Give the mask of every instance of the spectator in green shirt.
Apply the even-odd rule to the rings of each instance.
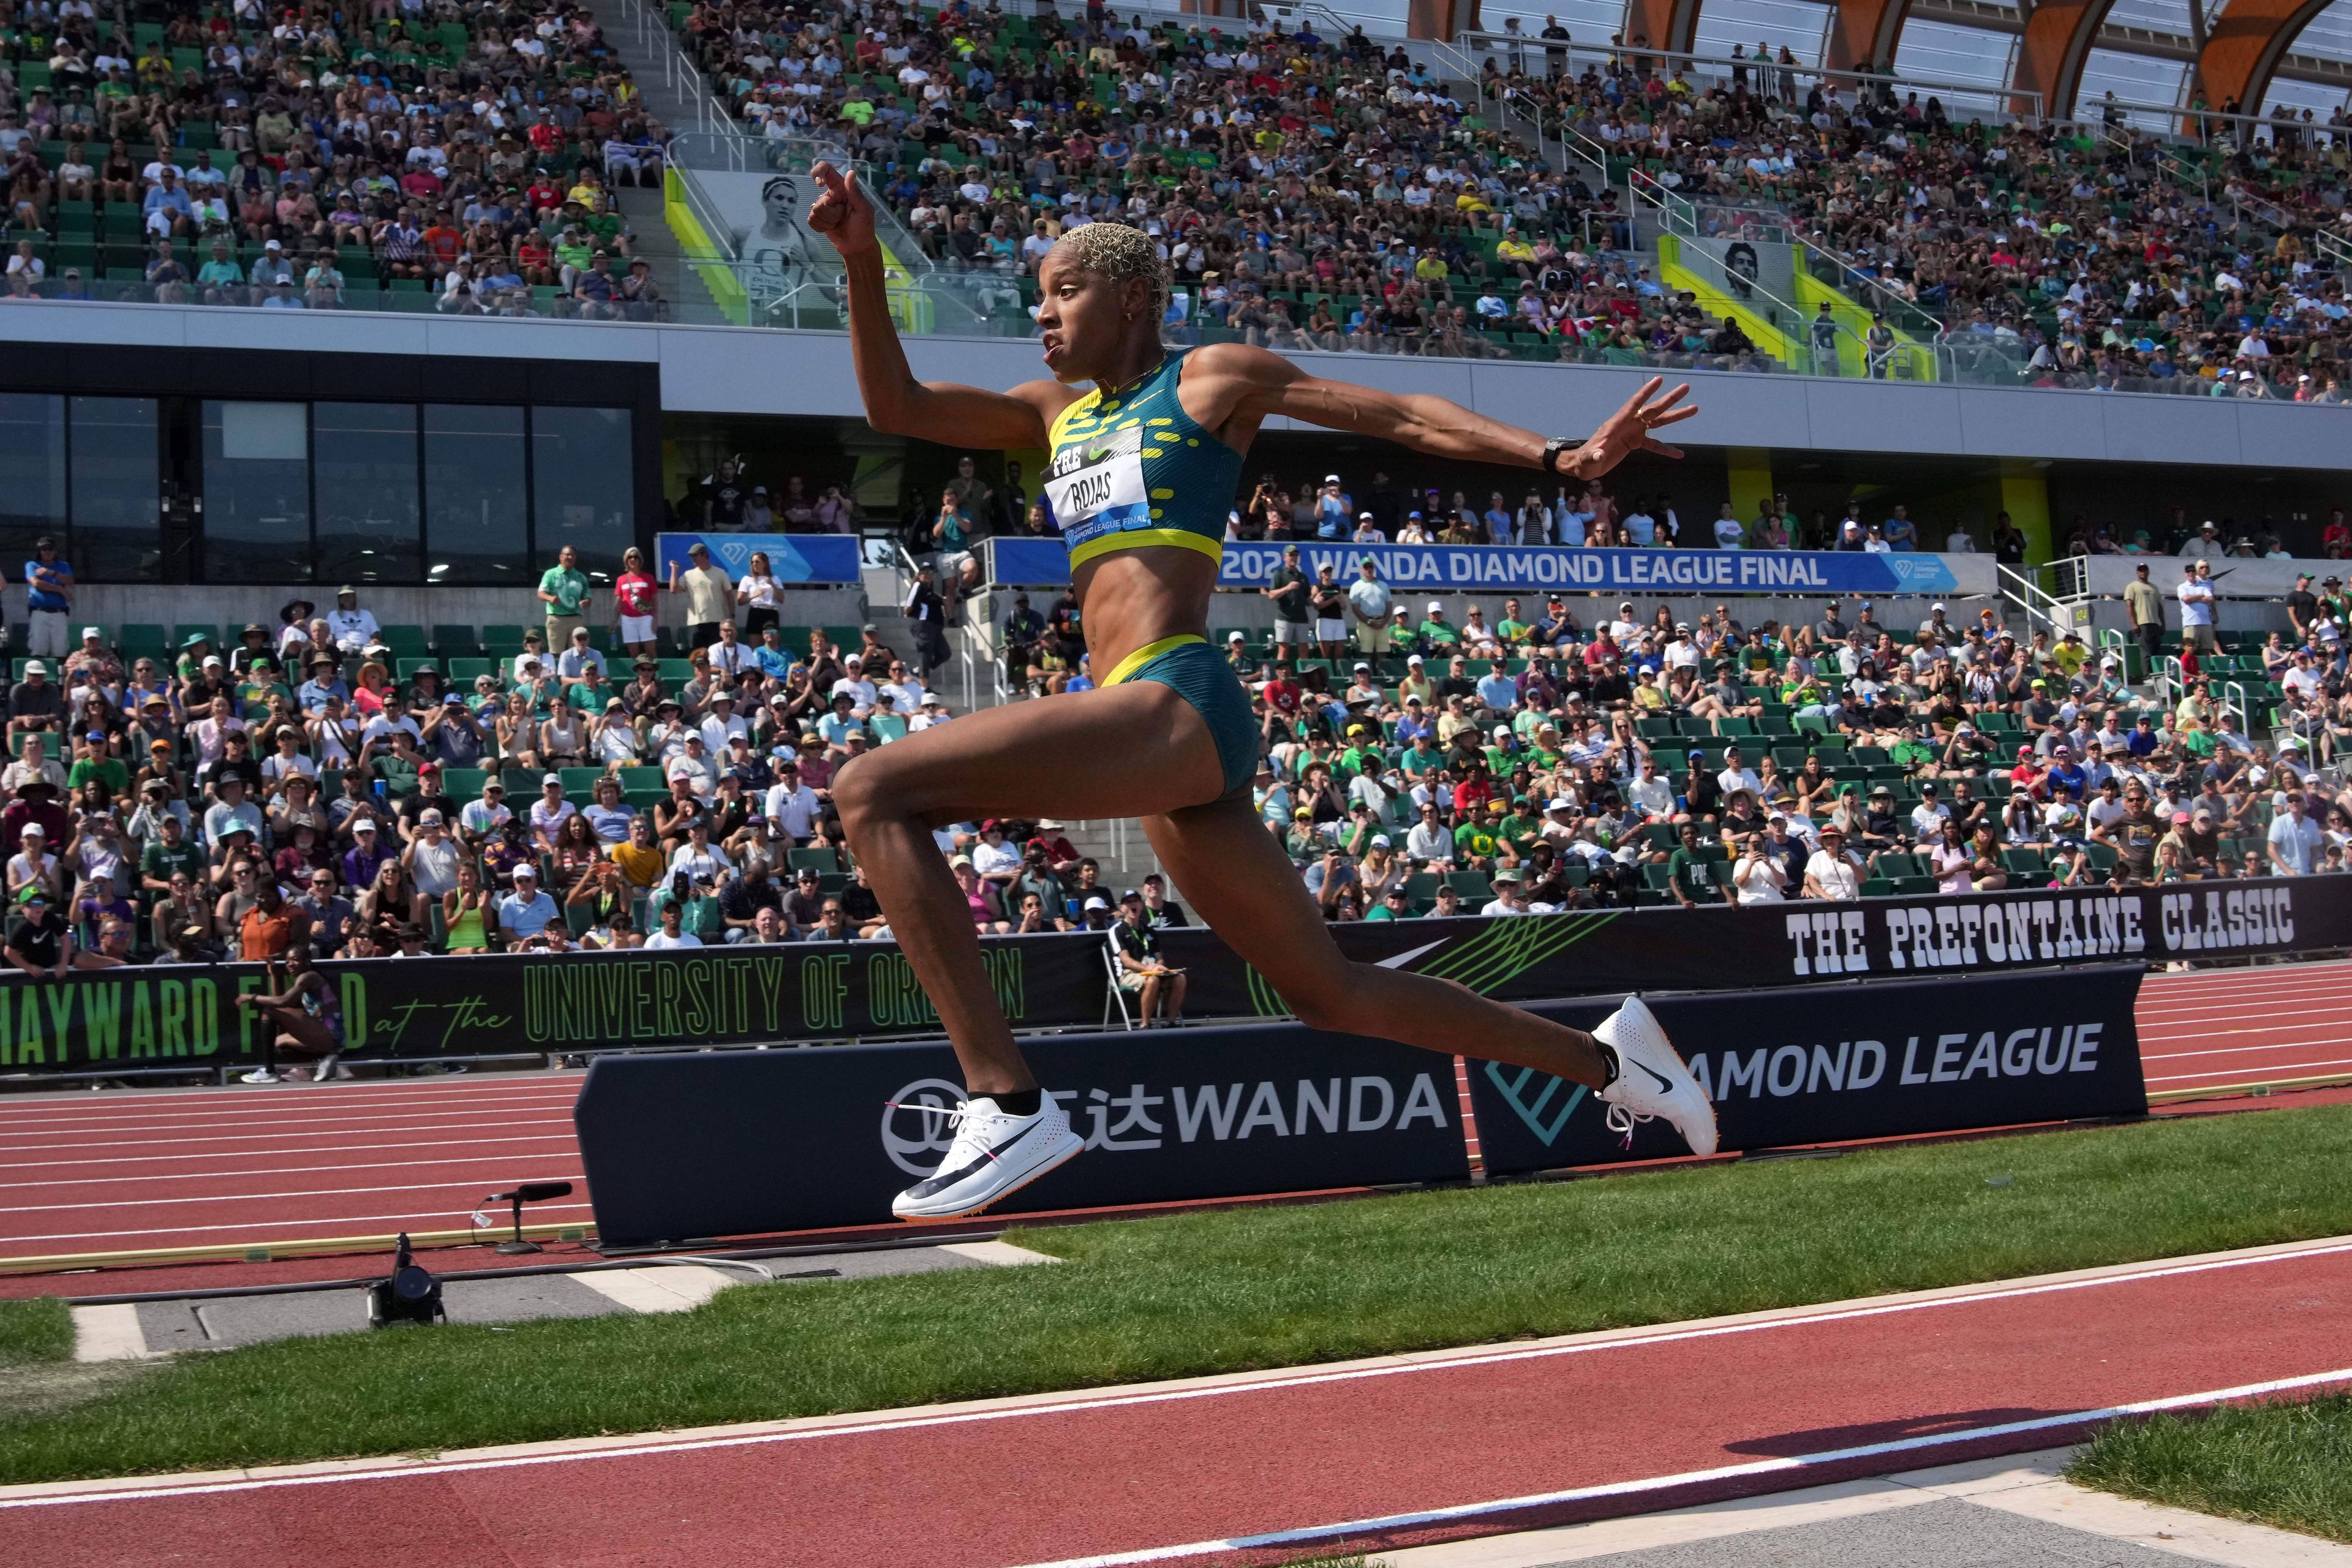
[[[1901,727],[1899,740],[1889,751],[1889,761],[1904,765],[1907,773],[1932,770],[1938,761],[1937,749],[1920,741],[1916,725],[1906,723]]]
[[[629,255],[627,229],[620,215],[608,205],[600,205],[597,209],[584,214],[580,220],[580,226],[594,247],[624,256]]]
[[[1495,628],[1498,640],[1507,646],[1523,645],[1530,642],[1533,635],[1533,627],[1521,619],[1521,604],[1517,598],[1508,598],[1505,601],[1503,616]]]
[[[594,248],[577,226],[567,226],[557,238],[553,246],[553,255],[559,266],[579,273],[589,269]]]
[[[576,551],[567,543],[561,551],[558,565],[549,568],[542,575],[536,595],[544,606],[547,646],[551,648],[570,647],[572,629],[584,624],[583,612],[591,589],[586,576],[579,570]]]
[[[1540,839],[1544,824],[1531,797],[1523,797],[1516,802],[1512,811],[1499,824],[1499,837],[1524,860],[1531,846]]]
[[[246,275],[231,255],[226,241],[216,241],[212,245],[210,258],[198,269],[197,279],[204,303],[243,303],[245,297],[243,288]]]
[[[1441,647],[1450,648],[1459,644],[1459,630],[1445,620],[1444,605],[1440,601],[1432,600],[1427,603],[1425,617],[1417,629],[1417,634],[1423,643],[1434,650]]]
[[[160,816],[157,836],[147,840],[141,856],[141,873],[144,890],[157,894],[169,893],[173,872],[184,872],[200,883],[206,872],[207,861],[205,854],[186,833],[178,816],[166,812]]]
[[[107,785],[110,798],[119,798],[129,790],[130,779],[127,764],[106,751],[107,738],[104,731],[92,731],[87,738],[87,745],[79,749],[68,773],[68,791],[78,795],[83,784],[94,779]]]
[[[1380,731],[1376,723],[1355,723],[1349,726],[1349,747],[1337,756],[1335,767],[1338,778],[1349,781],[1367,771],[1378,775],[1386,766],[1386,756],[1380,744]]]
[[[1496,854],[1505,805],[1498,800],[1489,802],[1483,817],[1467,818],[1454,830],[1457,863],[1483,867],[1492,866]]]
[[[1696,824],[1686,821],[1680,826],[1680,844],[1667,858],[1668,888],[1680,906],[1686,909],[1704,901],[1712,901],[1711,890],[1714,886],[1713,868],[1701,850]]]

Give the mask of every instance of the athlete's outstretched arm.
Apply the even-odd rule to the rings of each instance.
[[[1547,437],[1489,417],[1433,395],[1401,395],[1314,376],[1279,354],[1236,343],[1200,349],[1185,383],[1189,389],[1197,376],[1214,405],[1205,424],[1216,428],[1240,422],[1244,436],[1254,434],[1258,421],[1276,415],[1397,442],[1415,450],[1464,461],[1540,468]],[[1686,384],[1659,397],[1662,378],[1653,377],[1592,435],[1559,458],[1559,475],[1579,479],[1599,477],[1638,450],[1679,458],[1682,451],[1654,437],[1653,430],[1696,416],[1697,405],[1680,403],[1690,390]]]
[[[812,172],[823,188],[807,219],[811,227],[827,237],[841,254],[847,272],[849,322],[855,367],[868,422],[878,431],[1003,450],[1041,448],[1047,444],[1047,426],[1054,415],[1075,395],[1051,381],[1026,383],[1007,395],[952,384],[919,382],[912,374],[889,312],[882,256],[875,232],[873,207],[852,173],[820,161]]]

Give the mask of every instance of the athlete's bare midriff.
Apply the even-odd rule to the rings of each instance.
[[[1146,545],[1108,552],[1082,564],[1074,574],[1074,590],[1079,600],[1094,679],[1100,683],[1133,650],[1182,634],[1206,636],[1206,609],[1218,577],[1218,563],[1199,551],[1167,545]]]

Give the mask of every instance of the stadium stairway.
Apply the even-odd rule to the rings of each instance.
[[[714,322],[722,319],[719,308],[698,269],[689,264],[666,218],[663,190],[654,186],[618,186],[614,190],[617,205],[632,233],[635,256],[650,261],[655,280],[670,304],[669,321],[688,322]]]
[[[718,107],[710,101],[701,78],[665,29],[649,30],[641,43],[636,17],[621,0],[591,0],[584,7],[603,29],[608,45],[628,70],[651,116],[675,134],[693,129],[720,116]]]

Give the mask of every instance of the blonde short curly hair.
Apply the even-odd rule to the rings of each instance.
[[[1156,240],[1141,230],[1124,224],[1097,221],[1068,230],[1053,247],[1084,270],[1099,274],[1118,287],[1139,279],[1149,285],[1154,321],[1164,321],[1171,302],[1171,289],[1169,268],[1160,256]]]

